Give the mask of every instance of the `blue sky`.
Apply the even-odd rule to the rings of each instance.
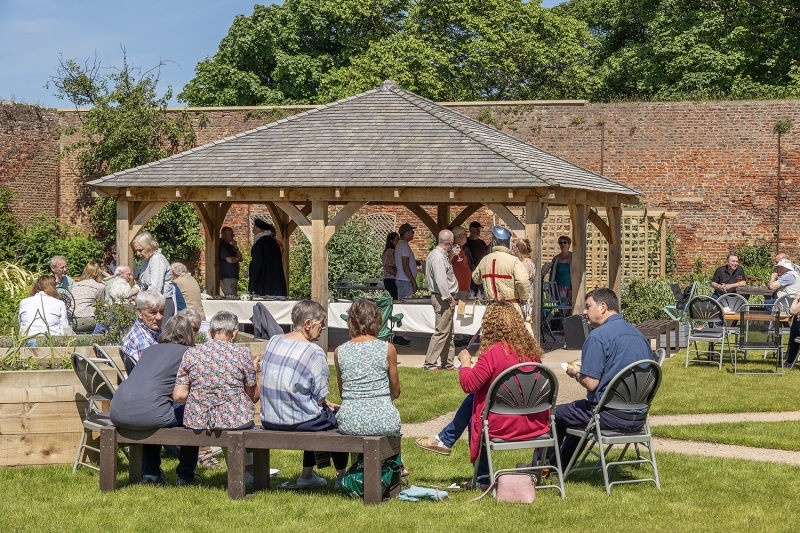
[[[194,75],[194,68],[199,61],[214,54],[237,14],[251,15],[256,0],[137,0],[122,2],[118,0],[0,0],[0,100],[11,100],[50,107],[69,107],[69,103],[53,96],[54,90],[42,87],[55,72],[60,52],[67,59],[74,59],[81,63],[96,56],[105,65],[120,65],[122,60],[121,44],[126,47],[129,64],[149,68],[164,60],[173,61],[162,69],[159,95],[171,84],[176,95]],[[563,0],[544,0],[541,5],[549,7]]]

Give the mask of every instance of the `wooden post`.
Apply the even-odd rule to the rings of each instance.
[[[667,243],[666,220],[666,213],[662,213],[659,219],[660,253],[659,251],[660,264],[659,273],[663,278],[666,274],[666,263]]]
[[[573,241],[571,271],[572,297],[573,313],[581,313],[585,304],[586,284],[586,269],[587,229],[589,206],[582,204],[569,204]]]
[[[326,242],[326,231],[328,211],[328,201],[314,200],[312,204],[311,236],[312,260],[311,298],[323,306],[327,312],[329,299],[328,276],[328,254]],[[322,334],[318,342],[323,349],[327,351],[328,341],[327,328]]]
[[[445,204],[437,204],[437,224],[439,231],[447,228],[450,222],[449,217],[449,205]]]
[[[535,337],[539,337],[541,330],[541,318],[542,276],[541,272],[542,258],[542,228],[544,217],[546,204],[535,199],[526,200],[525,209],[526,216],[525,225],[525,233],[531,244],[531,259],[535,266],[535,274],[531,288],[533,296],[532,308],[532,319],[531,326]]]
[[[622,208],[618,206],[613,207],[606,207],[606,210],[611,239],[609,240],[608,259],[609,287],[617,294],[618,298],[621,297],[622,247],[622,225],[621,221],[622,215]]]
[[[117,197],[116,204],[117,212],[116,221],[117,265],[125,265],[132,266],[132,261],[133,255],[130,240],[130,203],[123,196]]]

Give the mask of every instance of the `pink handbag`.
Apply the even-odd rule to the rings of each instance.
[[[536,487],[535,489],[536,477],[529,474],[523,473],[506,472],[498,475],[496,479],[486,490],[482,495],[470,501],[476,501],[482,498],[496,487],[496,497],[497,501],[512,503],[521,503],[530,504],[534,502],[536,498]]]

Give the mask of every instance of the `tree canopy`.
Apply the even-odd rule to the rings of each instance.
[[[800,97],[800,0],[572,0],[548,10],[535,1],[508,0],[288,0],[281,6],[255,6],[252,16],[237,16],[215,55],[198,63],[195,76],[178,97],[192,106],[321,104],[379,86],[384,79],[395,79],[400,86],[437,101],[586,98],[601,102],[614,99],[771,98]]]

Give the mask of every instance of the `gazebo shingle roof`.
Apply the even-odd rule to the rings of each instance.
[[[534,147],[516,138],[405,90],[385,86],[314,109],[145,165],[112,174],[89,183],[99,187],[216,187],[222,185],[241,187],[422,187],[513,188],[552,187],[578,189],[637,196],[636,191]]]

